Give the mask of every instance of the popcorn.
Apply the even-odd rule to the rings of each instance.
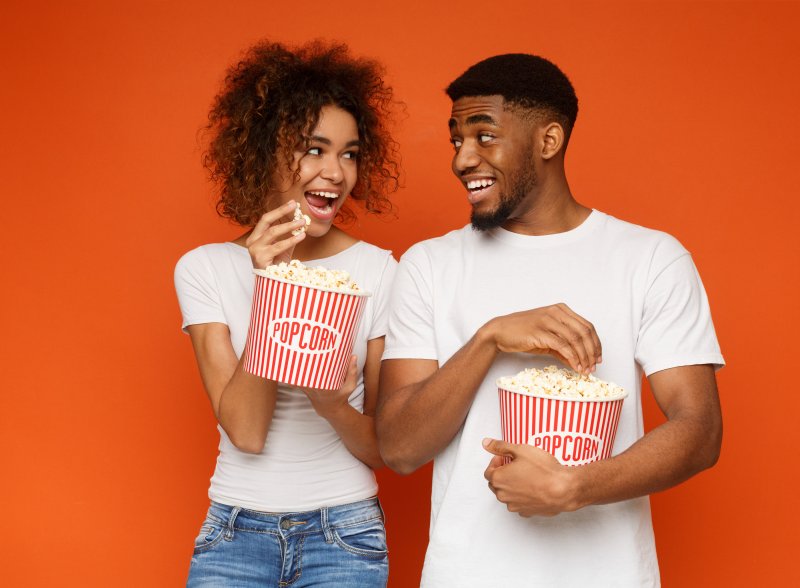
[[[324,288],[334,290],[355,292],[360,291],[359,287],[351,278],[348,272],[343,270],[329,270],[321,266],[309,267],[297,260],[292,260],[288,263],[284,262],[269,266],[259,274],[307,286]]]
[[[305,232],[306,228],[310,225],[311,221],[310,216],[303,214],[299,204],[295,209],[293,221],[305,220],[305,225],[293,230],[292,235],[296,236],[300,234]]]
[[[626,393],[624,389],[614,384],[603,381],[591,375],[583,376],[566,369],[560,369],[555,366],[549,366],[543,369],[529,368],[513,376],[502,377],[497,380],[497,387],[505,389],[540,396],[548,396],[567,399],[608,400],[625,397]]]

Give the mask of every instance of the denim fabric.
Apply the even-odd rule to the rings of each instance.
[[[195,541],[187,588],[206,587],[234,588],[267,587],[386,587],[388,575],[388,558],[383,513],[377,498],[308,512],[292,513],[265,513],[213,503]]]

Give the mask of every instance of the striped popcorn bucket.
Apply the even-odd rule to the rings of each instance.
[[[602,399],[572,399],[533,395],[528,392],[513,391],[498,387],[503,441],[516,444],[529,444],[542,449],[553,455],[562,465],[578,466],[611,456],[623,403],[625,396],[608,400]]]
[[[244,369],[248,372],[262,377],[295,386],[331,390],[339,390],[345,378],[357,329],[370,293],[360,292],[346,292],[304,285],[262,275],[256,272],[250,327],[246,343]]]

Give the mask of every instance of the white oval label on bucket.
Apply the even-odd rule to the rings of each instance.
[[[528,443],[533,446],[544,450],[551,454],[563,465],[583,465],[597,460],[602,453],[603,443],[602,439],[592,435],[567,432],[550,432],[536,434],[530,438]]]
[[[282,346],[304,354],[319,354],[329,352],[337,348],[341,335],[338,331],[327,325],[311,320],[299,318],[280,318],[270,322],[268,329],[268,335],[270,339]]]

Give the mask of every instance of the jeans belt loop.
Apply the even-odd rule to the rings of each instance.
[[[321,518],[321,523],[326,543],[330,544],[334,542],[333,532],[329,524],[328,515],[328,508],[320,508]]]
[[[240,507],[234,507],[231,512],[228,521],[226,528],[224,539],[228,541],[232,541],[234,536],[234,524],[237,517],[241,509]]]

